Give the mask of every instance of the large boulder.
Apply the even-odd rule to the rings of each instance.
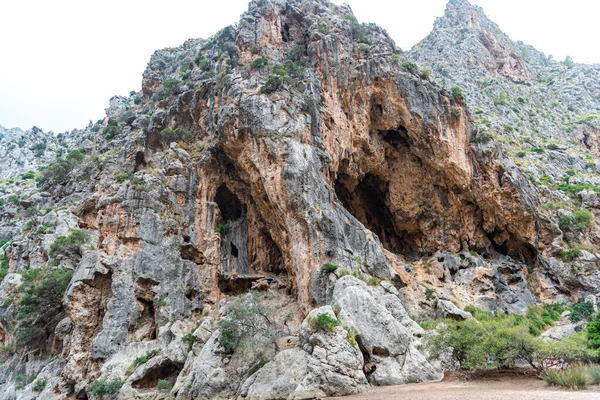
[[[394,385],[414,382],[435,381],[440,380],[443,376],[441,369],[428,361],[425,355],[419,350],[420,338],[422,331],[415,322],[410,319],[399,298],[397,290],[386,284],[371,288],[363,282],[351,276],[345,276],[337,281],[333,292],[334,308],[339,309],[338,318],[347,326],[356,332],[356,340],[363,354],[365,366],[370,367],[374,364],[376,369],[369,377],[370,384],[381,385]]]
[[[247,380],[242,387],[241,396],[253,400],[280,399],[299,399],[320,398],[328,396],[339,396],[360,393],[368,390],[368,383],[363,371],[363,358],[360,350],[356,344],[352,344],[348,333],[342,326],[338,325],[330,332],[314,326],[311,321],[322,314],[326,314],[332,319],[337,321],[336,315],[330,306],[326,306],[311,311],[302,324],[300,334],[302,348],[294,348],[280,352],[275,358]]]

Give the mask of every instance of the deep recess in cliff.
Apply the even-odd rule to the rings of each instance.
[[[141,92],[111,99],[105,119],[59,137],[40,131],[0,130],[0,151],[8,166],[0,172],[0,239],[4,277],[0,285],[0,340],[4,346],[0,368],[0,397],[10,399],[97,398],[94,381],[119,398],[176,399],[233,398],[309,398],[357,393],[374,386],[440,380],[444,369],[420,348],[423,329],[410,317],[427,318],[447,311],[426,296],[426,289],[439,291],[439,298],[492,310],[522,312],[539,301],[570,301],[600,291],[598,268],[600,238],[594,222],[580,229],[560,227],[559,218],[584,209],[595,215],[600,191],[599,162],[600,71],[596,66],[564,66],[520,42],[514,43],[476,7],[463,0],[451,0],[430,35],[406,54],[399,49],[381,27],[358,23],[348,6],[337,6],[325,0],[254,0],[236,25],[225,28],[207,40],[192,38],[179,47],[155,51],[144,73]],[[238,315],[242,331],[255,332],[254,342],[242,351],[231,351],[219,328],[230,315]],[[317,316],[326,315],[338,325],[330,331],[314,328]],[[560,258],[567,248],[579,251],[573,260]],[[49,307],[25,308],[37,298]],[[262,317],[243,324],[253,311]],[[42,390],[34,390],[35,380],[46,382]],[[26,321],[43,321],[29,330]],[[377,368],[366,375],[364,366]]]

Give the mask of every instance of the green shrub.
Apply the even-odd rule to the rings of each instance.
[[[419,70],[418,66],[414,63],[409,61],[405,61],[407,62],[402,63],[402,68],[412,74],[417,74]]]
[[[471,141],[473,143],[486,143],[492,140],[491,136],[485,134],[474,137]]]
[[[255,70],[261,70],[265,68],[268,64],[268,59],[264,58],[258,58],[254,60],[251,65],[251,68]]]
[[[516,153],[517,157],[522,158],[523,158],[528,154],[524,151],[520,151]]]
[[[505,92],[500,92],[499,97],[494,100],[494,104],[497,105],[505,105],[507,104],[508,96]]]
[[[73,169],[73,165],[68,161],[64,159],[60,158],[53,162],[43,169],[37,179],[38,183],[42,188],[47,189],[58,185],[62,183],[69,175]]]
[[[29,171],[22,174],[21,179],[23,180],[27,180],[34,179],[35,177],[35,173],[33,171]]]
[[[431,301],[436,299],[437,297],[436,293],[436,289],[427,288],[425,291],[425,297],[427,301]]]
[[[571,322],[575,323],[580,321],[589,319],[594,313],[594,309],[593,304],[589,301],[583,301],[585,302],[580,302],[574,305],[569,318]]]
[[[47,381],[43,379],[37,379],[34,384],[33,389],[34,391],[39,392],[43,390],[45,388]]]
[[[125,375],[128,376],[132,374],[138,366],[146,363],[155,356],[160,353],[161,349],[155,349],[143,355],[136,358],[133,363],[129,366],[125,372]]]
[[[86,232],[82,230],[76,229],[70,232],[69,236],[62,236],[56,239],[54,243],[51,244],[49,251],[49,256],[52,258],[56,258],[60,256],[71,256],[74,254],[80,255],[79,252],[79,246],[83,244],[87,241],[88,237]]]
[[[589,211],[585,210],[577,210],[573,215],[574,220],[575,224],[578,228],[583,229],[588,228],[592,226],[593,217],[591,213]]]
[[[465,96],[463,93],[461,88],[456,86],[451,88],[451,93],[454,98],[458,101],[463,101],[465,100]]]
[[[161,391],[165,392],[170,390],[171,389],[171,385],[168,380],[164,379],[159,379],[157,383],[157,387],[159,391]]]
[[[228,220],[227,222],[219,221],[216,226],[216,231],[222,239],[224,239],[228,233],[230,229],[230,223]]]
[[[566,56],[565,61],[564,59],[563,63],[568,69],[573,68],[574,64],[574,62],[571,56]]]
[[[192,333],[187,333],[189,334],[184,335],[181,340],[186,346],[188,352],[192,350],[193,344],[194,344],[196,339],[195,338]]]
[[[341,268],[338,264],[328,263],[327,263],[323,265],[321,269],[321,272],[326,273],[332,273],[336,271],[337,269]]]
[[[322,313],[324,314],[320,314],[315,318],[309,318],[309,323],[313,329],[321,329],[329,332],[333,332],[334,328],[339,325],[339,321],[336,319],[331,317],[326,313]]]
[[[20,374],[15,376],[15,390],[20,390],[24,388],[27,382],[27,377],[24,375]]]
[[[576,365],[574,366],[569,366],[566,370],[550,369],[546,370],[541,376],[544,381],[550,386],[557,386],[572,389],[585,389],[587,385],[587,372],[585,367],[581,365]]]
[[[582,254],[581,250],[577,249],[569,249],[561,251],[561,257],[564,262],[570,262],[580,257]]]
[[[257,292],[252,291],[244,295],[238,296],[230,303],[227,314],[216,324],[220,332],[219,341],[225,351],[236,354],[243,359],[246,364],[256,370],[273,358],[278,350],[277,339],[288,333],[288,329],[281,321],[285,319],[276,314],[280,309],[263,302]],[[246,375],[250,372],[246,371]]]
[[[104,136],[107,140],[111,140],[115,137],[120,133],[120,128],[116,126],[108,126],[104,128],[102,132]]]
[[[132,172],[121,172],[123,173],[119,173],[115,174],[115,180],[120,183],[124,182],[124,181],[132,179],[134,175]]]
[[[72,271],[65,270],[31,269],[22,274],[24,283],[16,290],[16,294],[19,299],[17,302],[16,324],[14,332],[17,346],[35,349],[46,343],[47,339],[53,332],[56,325],[64,316],[63,297],[72,276]]]
[[[181,81],[180,81],[176,79],[168,79],[163,82],[162,87],[164,88],[165,92],[164,92],[166,96],[169,96],[173,94],[178,91],[180,87]]]
[[[192,134],[186,130],[182,128],[170,129],[172,128],[166,128],[161,131],[160,134],[164,139],[170,142],[175,141],[184,141],[189,142],[192,138]]]
[[[589,211],[585,210],[579,210],[572,214],[564,214],[558,217],[558,225],[560,229],[564,231],[577,229],[582,230],[589,228],[593,225],[593,215]]]
[[[588,341],[590,346],[595,349],[600,349],[600,313],[598,313],[593,321],[588,324],[586,332]]]
[[[97,380],[90,383],[87,389],[91,395],[96,396],[112,395],[118,393],[122,385],[122,382],[120,378],[116,378],[109,382],[102,380]]]
[[[286,69],[283,65],[278,65],[273,66],[272,73],[268,76],[264,85],[260,88],[260,92],[266,94],[274,92],[283,88],[284,84],[292,81]]]

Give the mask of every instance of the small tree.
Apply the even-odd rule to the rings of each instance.
[[[564,59],[563,63],[568,69],[573,68],[574,64],[574,62],[571,56],[566,56],[565,61]]]
[[[465,96],[463,93],[461,88],[456,86],[451,88],[451,93],[454,98],[458,101],[461,102],[465,100]]]

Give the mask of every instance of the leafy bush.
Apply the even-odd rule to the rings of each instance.
[[[64,159],[57,159],[56,161],[50,164],[45,168],[41,172],[38,178],[38,183],[42,188],[47,189],[60,184],[67,178],[73,169],[73,165],[68,161]]]
[[[35,177],[35,173],[33,171],[29,171],[22,174],[21,179],[26,180],[34,179]]]
[[[119,173],[115,174],[115,180],[120,183],[124,182],[124,181],[132,179],[134,175],[133,174],[132,172],[121,172],[123,173]]]
[[[261,70],[265,68],[268,64],[268,59],[264,58],[258,58],[254,60],[251,65],[252,69],[257,70]]]
[[[593,321],[588,324],[586,334],[587,332],[587,338],[591,347],[595,349],[600,349],[600,313],[598,313]]]
[[[564,59],[563,63],[566,67],[570,69],[571,68],[574,66],[574,62],[571,56],[566,56],[565,61]]]
[[[589,301],[583,301],[585,302],[580,302],[574,305],[569,318],[571,322],[575,323],[585,319],[589,319],[593,315],[594,311],[593,304]]]
[[[326,313],[322,313],[324,314],[320,314],[315,318],[309,317],[308,322],[313,329],[321,329],[329,332],[333,331],[335,327],[339,325],[339,321],[336,319],[331,317]]]
[[[505,92],[500,92],[499,97],[494,100],[494,104],[497,105],[505,105],[507,104],[508,96]]]
[[[102,132],[104,136],[107,140],[111,140],[115,137],[120,133],[120,128],[117,126],[108,126],[104,128]]]
[[[216,231],[223,240],[228,233],[230,229],[230,222],[219,221],[216,226]]]
[[[189,333],[185,335],[184,335],[181,340],[186,346],[188,352],[192,350],[193,344],[194,344],[196,339],[195,338],[192,334],[193,333]]]
[[[192,138],[192,134],[186,130],[182,128],[170,129],[172,128],[166,128],[161,131],[160,134],[164,139],[171,142],[174,141],[190,141]]]
[[[122,382],[120,378],[116,378],[109,382],[102,380],[97,380],[90,383],[87,389],[91,395],[96,396],[110,395],[118,393],[122,385]]]
[[[56,325],[64,316],[63,297],[72,276],[72,271],[62,270],[33,269],[25,272],[23,276],[24,283],[16,291],[18,296],[15,333],[16,343],[18,347],[26,347],[34,349],[45,344],[47,339],[53,332]]]
[[[321,269],[321,272],[326,273],[332,273],[336,271],[337,269],[341,268],[338,264],[328,263],[327,263],[323,265]]]
[[[569,366],[566,370],[552,369],[546,370],[541,376],[544,381],[550,386],[554,386],[565,387],[571,389],[585,389],[587,385],[587,372],[585,367],[581,365]]]
[[[82,255],[80,253],[79,246],[83,244],[87,241],[87,233],[82,230],[76,229],[72,230],[68,237],[62,236],[56,239],[54,243],[51,244],[49,251],[49,257],[56,259],[59,257],[70,257],[74,255],[78,256]]]
[[[34,384],[33,389],[34,391],[39,392],[43,390],[45,388],[47,381],[43,379],[37,379]]]
[[[278,350],[277,339],[287,331],[276,316],[277,308],[269,306],[262,302],[257,292],[250,292],[233,300],[229,307],[227,315],[216,324],[220,332],[219,340],[222,347],[228,352],[235,353],[247,360],[247,365],[252,365],[263,362],[272,358]]]
[[[463,93],[461,88],[456,86],[451,88],[451,93],[454,98],[459,102],[464,100],[465,99],[465,95]]]
[[[516,153],[517,157],[522,158],[523,158],[528,154],[524,151],[520,151]]]
[[[162,86],[165,90],[164,95],[169,96],[173,94],[178,91],[180,87],[181,81],[180,81],[176,79],[168,79],[163,82]]]
[[[570,262],[580,257],[582,254],[581,250],[577,249],[569,249],[561,251],[561,257],[564,262]]]
[[[425,291],[425,297],[427,301],[435,300],[437,297],[436,293],[436,289],[427,288]]]
[[[572,214],[564,214],[558,217],[558,225],[560,229],[564,231],[577,229],[582,230],[588,228],[592,226],[593,216],[589,211],[585,210],[579,210]]]
[[[409,61],[405,61],[407,62],[402,63],[402,68],[412,74],[417,74],[419,70],[418,66],[414,63]]]

